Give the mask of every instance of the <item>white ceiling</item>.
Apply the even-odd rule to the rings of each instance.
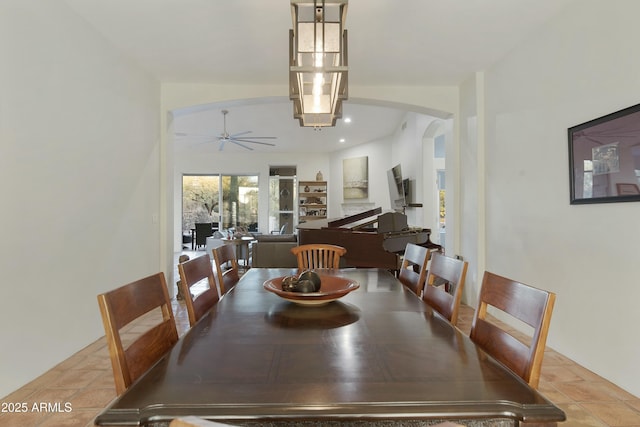
[[[289,0],[64,0],[119,49],[164,82],[183,82],[288,85],[288,31],[292,27]],[[350,0],[347,14],[349,78],[350,85],[457,85],[479,70],[487,69],[538,27],[576,0]],[[390,134],[398,125],[403,114],[346,101],[344,105],[345,115],[354,115],[354,122],[346,129],[326,129],[313,135],[312,129],[301,129],[293,118],[290,104],[276,100],[276,104],[264,103],[257,106],[231,105],[214,105],[209,111],[195,110],[201,120],[187,119],[189,112],[184,111],[176,121],[176,132],[216,134],[222,133],[222,108],[228,108],[227,127],[230,133],[253,130],[253,135],[278,137],[276,151],[289,150],[288,143],[300,144],[302,132],[306,140],[324,139],[329,150],[343,133],[349,144],[364,142]],[[194,138],[184,142],[196,143]]]

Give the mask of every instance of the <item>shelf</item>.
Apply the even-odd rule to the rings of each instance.
[[[327,217],[327,181],[298,181],[298,190],[299,202],[298,209],[299,221],[302,222],[328,218]]]
[[[300,192],[299,195],[301,197],[326,197],[327,193],[325,192]]]
[[[309,185],[310,186],[325,186],[327,185],[327,181],[299,181],[299,186]]]

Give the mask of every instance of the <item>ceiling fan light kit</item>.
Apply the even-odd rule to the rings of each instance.
[[[300,126],[318,128],[335,126],[336,120],[342,117],[342,101],[348,99],[347,32],[345,25],[348,0],[291,0],[293,27],[289,33],[289,72],[290,98],[293,102],[293,117],[299,120]]]

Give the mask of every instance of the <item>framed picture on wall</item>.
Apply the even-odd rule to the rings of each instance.
[[[570,186],[570,204],[577,204],[640,201],[640,104],[606,115],[572,127],[568,129]]]
[[[345,159],[343,161],[343,196],[345,200],[352,199],[364,199],[368,198],[368,156],[363,156],[361,157]]]

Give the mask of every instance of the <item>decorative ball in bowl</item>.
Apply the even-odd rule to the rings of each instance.
[[[358,289],[360,286],[358,282],[343,277],[327,275],[321,275],[312,271],[306,271],[297,276],[283,276],[270,279],[264,282],[263,286],[267,291],[271,292],[288,301],[301,305],[313,305],[315,306],[327,304],[340,298],[352,291]]]

